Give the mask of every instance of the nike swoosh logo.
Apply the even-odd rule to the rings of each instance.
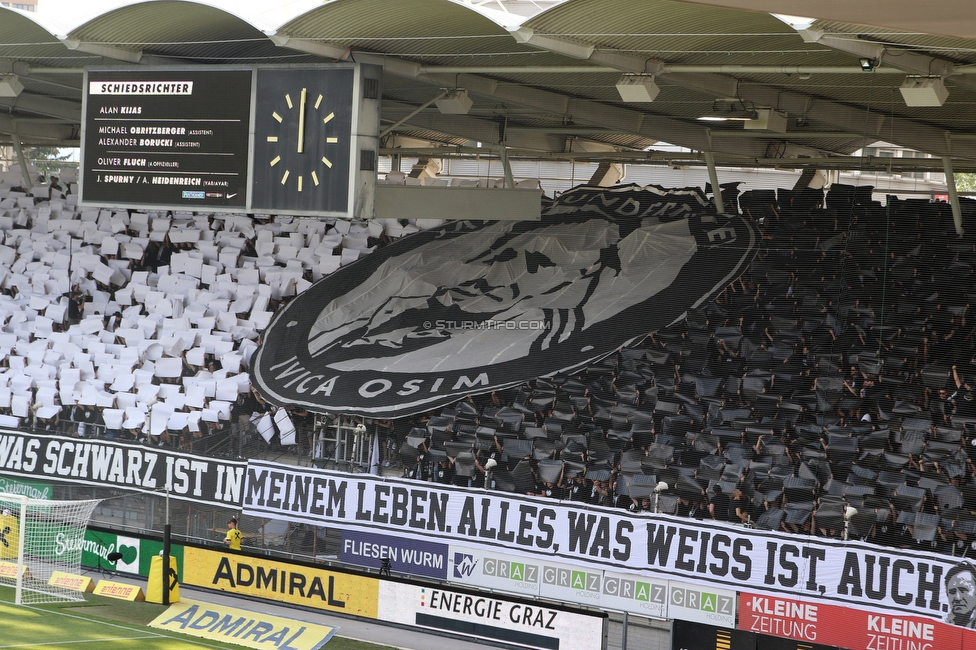
[[[225,198],[230,199],[238,195],[236,194],[238,193],[235,193],[231,194],[227,194]]]

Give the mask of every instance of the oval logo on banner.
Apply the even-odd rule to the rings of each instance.
[[[302,404],[310,409],[385,417],[400,417],[436,408],[470,394],[516,385],[536,377],[575,371],[682,317],[735,279],[755,253],[756,233],[742,217],[714,217],[705,196],[696,188],[680,190],[631,186],[613,189],[581,187],[562,194],[536,222],[455,222],[401,239],[319,281],[278,311],[252,361],[253,379],[260,392],[276,404]]]

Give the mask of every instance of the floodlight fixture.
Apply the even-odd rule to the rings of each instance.
[[[20,82],[18,76],[10,74],[8,75],[0,75],[0,97],[6,97],[10,98],[19,96],[24,87]]]
[[[466,89],[455,89],[447,91],[442,97],[434,101],[439,111],[443,114],[467,114],[473,105],[473,101],[469,97]]]
[[[712,110],[709,114],[698,117],[697,120],[708,121],[746,121],[759,119],[759,113],[751,103],[747,103],[737,100],[733,101],[725,100],[716,100],[712,106]]]
[[[623,102],[653,102],[659,93],[660,89],[655,82],[653,75],[641,75],[625,74],[617,81],[615,86]]]
[[[743,128],[747,130],[762,130],[785,134],[787,130],[788,114],[784,112],[768,109],[757,109],[757,118],[744,121]]]
[[[916,76],[908,76],[899,88],[907,107],[942,107],[949,94],[941,77]]]

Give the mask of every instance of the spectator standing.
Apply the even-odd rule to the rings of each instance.
[[[228,531],[224,540],[224,544],[228,546],[231,551],[240,551],[243,537],[242,533],[237,526],[238,522],[236,518],[233,517],[227,521],[228,527]]]

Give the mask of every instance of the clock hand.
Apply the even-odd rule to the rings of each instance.
[[[305,117],[305,110],[307,95],[307,89],[303,88],[301,92],[300,102],[299,125],[297,149],[297,153],[303,153],[304,143]]]

